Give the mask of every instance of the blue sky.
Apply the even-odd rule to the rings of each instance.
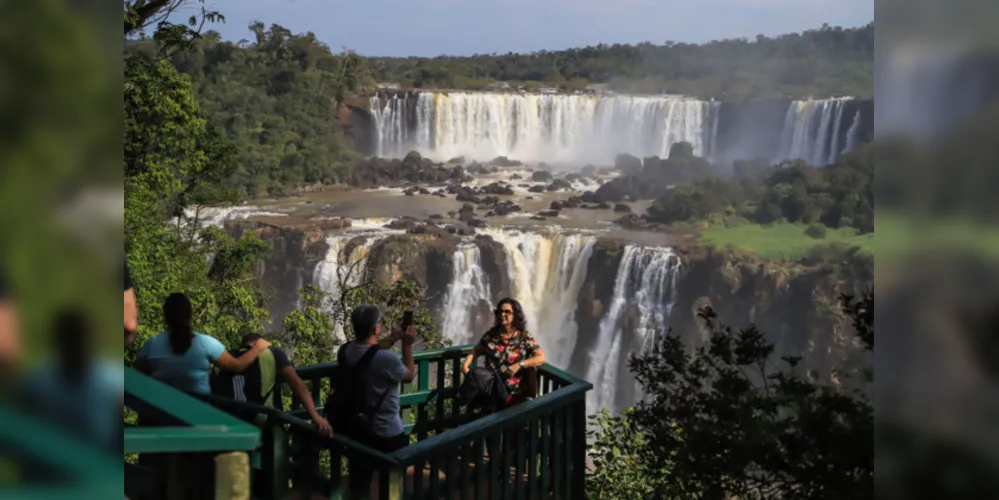
[[[742,37],[754,38],[756,34],[773,35],[820,27],[823,23],[851,27],[867,24],[874,19],[874,0],[206,0],[207,6],[224,14],[227,22],[211,26],[229,40],[251,39],[247,26],[254,20],[279,24],[297,33],[311,31],[334,50],[346,47],[365,55],[407,56],[468,55],[475,53],[528,52],[543,49],[553,50],[604,43],[636,43],[644,41],[660,44],[666,41],[701,43],[715,39]]]

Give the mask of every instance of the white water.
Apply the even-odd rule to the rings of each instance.
[[[414,133],[398,133],[398,125],[410,122],[408,108],[400,107],[401,99],[389,98],[384,106],[379,98],[373,98],[371,104],[378,132],[378,155],[400,156],[414,149],[428,156],[443,159],[459,156],[484,160],[505,156],[531,162],[611,162],[617,153],[624,151],[641,156],[667,156],[671,145],[681,141],[690,142],[698,155],[710,155],[717,127],[718,104],[681,96],[626,96],[598,97],[578,95],[557,95],[463,92],[436,93],[422,92],[416,96]]]
[[[693,144],[695,154],[713,159],[719,154],[718,133],[722,110],[721,103],[680,96],[615,96],[553,95],[481,92],[421,92],[412,97],[372,97],[370,104],[376,127],[376,155],[401,157],[412,149],[441,161],[462,155],[468,159],[491,160],[499,155],[528,162],[571,163],[611,163],[617,153],[629,153],[640,157],[651,156],[667,157],[671,145],[684,140]],[[858,146],[860,114],[845,116],[845,108],[851,97],[792,101],[788,107],[781,131],[779,149],[773,152],[773,160],[803,159],[817,166],[834,162],[837,156]]]
[[[441,327],[443,336],[457,345],[475,343],[484,330],[480,331],[489,320],[489,316],[480,317],[483,312],[487,314],[492,308],[493,297],[488,280],[481,266],[480,250],[476,244],[461,244],[454,254],[453,273],[444,304]]]
[[[588,413],[592,413],[604,408],[616,412],[633,404],[629,397],[621,397],[620,393],[628,381],[620,377],[631,377],[625,365],[630,354],[649,349],[661,333],[669,328],[669,319],[675,299],[676,281],[681,261],[671,249],[659,247],[652,248],[627,246],[624,250],[616,279],[612,302],[601,321],[596,346],[590,353],[587,380],[594,384],[594,388],[587,396]],[[633,307],[636,317],[626,317]]]
[[[504,247],[513,296],[522,305],[528,323],[528,327],[545,352],[548,362],[556,366],[567,367],[576,348],[578,329],[575,319],[576,307],[580,289],[586,278],[588,264],[596,239],[586,235],[557,233],[549,235],[538,233],[506,230],[486,229],[485,233],[491,236]]]
[[[362,284],[367,275],[367,261],[371,249],[376,243],[393,233],[380,231],[366,233],[348,232],[326,238],[329,246],[325,259],[316,266],[313,277],[313,283],[325,292],[329,294],[336,303],[340,303],[341,295],[351,288],[356,287]],[[328,311],[333,314],[334,324],[334,337],[342,342],[346,340],[344,328],[348,311],[338,311],[332,308]],[[364,236],[364,241],[352,247],[348,253],[348,245],[353,239]]]
[[[845,141],[841,141],[840,129],[842,130],[845,106],[852,98],[845,97],[829,99],[793,101],[788,108],[784,121],[779,151],[776,160],[802,159],[815,166],[823,166],[834,163],[839,155],[857,146],[856,134],[859,127],[860,114],[856,112]]]
[[[490,324],[495,299],[508,293],[522,304],[530,331],[534,334],[552,365],[569,369],[578,346],[577,306],[597,239],[590,235],[555,232],[527,232],[505,228],[487,228],[482,231],[502,246],[507,260],[506,276],[511,290],[497,290],[483,270],[480,247],[471,241],[460,244],[453,253],[453,271],[438,316],[442,334],[456,345],[474,343]],[[595,384],[587,399],[588,412],[606,408],[616,412],[634,403],[641,394],[626,365],[627,356],[649,350],[659,334],[669,326],[680,262],[670,248],[627,246],[623,249],[611,302],[604,310],[597,330],[597,338],[588,354],[590,362],[579,375]],[[357,286],[365,278],[368,256],[373,246],[390,234],[397,233],[373,226],[329,237],[330,249],[325,260],[317,266],[313,283],[336,297],[344,287]],[[360,235],[367,237],[346,253],[348,243]],[[333,334],[342,340],[345,334],[340,320]]]

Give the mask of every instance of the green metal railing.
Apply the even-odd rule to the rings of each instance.
[[[2,404],[0,411],[0,465],[3,477],[0,498],[35,500],[55,498],[112,498],[121,491],[122,469],[114,456],[63,431],[57,427],[40,422],[37,416],[24,413]]]
[[[240,452],[256,455],[261,447],[261,430],[191,396],[126,367],[125,372],[125,406],[138,414],[139,424],[125,427],[124,432],[124,454],[139,453],[139,464],[126,464],[125,491],[131,498],[191,498],[192,491],[202,492],[206,496],[212,496],[207,490],[214,491],[214,479],[211,468],[215,465],[211,459],[219,453]],[[200,488],[185,489],[184,485],[192,468],[206,477]]]
[[[400,403],[406,430],[411,436],[411,445],[392,454],[379,453],[338,434],[329,439],[320,438],[307,426],[301,425],[307,414],[296,400],[284,418],[291,440],[287,448],[288,470],[273,472],[279,476],[268,483],[278,485],[271,494],[281,495],[286,473],[292,489],[329,494],[330,498],[340,498],[346,494],[345,462],[360,457],[366,458],[377,472],[378,480],[373,489],[373,497],[382,499],[443,498],[507,498],[528,499],[539,498],[570,499],[584,498],[586,439],[585,395],[592,385],[550,365],[539,368],[538,397],[511,408],[479,418],[464,412],[454,399],[461,382],[460,365],[473,346],[463,346],[414,354],[419,376],[413,384],[402,384]],[[298,373],[308,386],[317,405],[324,403],[334,363],[299,368]],[[278,421],[278,416],[261,409],[271,422]],[[280,387],[275,390],[281,395],[288,388]],[[278,441],[268,441],[268,445],[279,446]],[[328,470],[320,465],[328,460]]]

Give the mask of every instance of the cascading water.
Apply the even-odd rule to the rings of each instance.
[[[313,283],[322,290],[338,301],[345,288],[355,287],[361,284],[366,275],[367,267],[367,260],[371,247],[389,235],[385,233],[371,233],[364,235],[347,233],[326,238],[329,248],[324,260],[318,264],[314,272]],[[333,336],[340,341],[346,341],[343,326],[343,321],[335,320]],[[350,243],[356,238],[365,238],[362,242],[350,248]],[[343,315],[334,312],[334,318]]]
[[[802,159],[812,165],[823,166],[833,163],[840,154],[857,146],[853,144],[860,118],[859,111],[855,116],[851,125],[852,132],[846,131],[846,140],[840,140],[846,104],[853,98],[844,97],[831,99],[792,101],[785,116],[779,152],[775,160],[779,161],[795,159]]]
[[[395,95],[388,97],[383,105],[379,95],[372,96],[369,100],[369,106],[373,116],[376,130],[376,149],[375,154],[379,156],[394,156],[403,155],[408,151],[403,151],[412,141],[408,124],[408,97],[406,93],[401,96]]]
[[[459,156],[482,160],[505,156],[529,162],[609,163],[617,153],[667,157],[672,143],[690,141],[696,154],[713,159],[726,155],[719,141],[720,124],[725,121],[720,102],[700,100],[682,96],[613,96],[553,95],[487,92],[420,92],[413,99],[406,94],[386,98],[372,97],[370,104],[375,123],[377,142],[375,153],[381,156],[401,156],[414,149],[427,156],[442,160]],[[860,113],[846,115],[851,97],[792,101],[785,112],[779,142],[772,154],[775,161],[799,158],[816,165],[832,164],[838,155],[859,146]],[[738,143],[738,139],[730,137],[726,141]]]
[[[483,332],[489,319],[488,313],[491,309],[492,296],[488,280],[481,266],[480,249],[474,244],[460,244],[454,254],[452,281],[448,288],[443,310],[441,326],[443,336],[457,345],[475,343]],[[484,311],[486,317],[482,317]]]
[[[546,234],[508,230],[487,229],[483,231],[503,246],[507,259],[508,271],[512,285],[512,296],[520,302],[527,318],[529,329],[545,351],[548,361],[556,366],[568,366],[576,346],[578,330],[575,318],[577,300],[582,284],[586,281],[587,267],[596,239],[592,236],[577,234]]]
[[[427,155],[445,159],[458,156],[483,159],[506,156],[527,161],[572,162],[611,161],[616,153],[626,151],[642,156],[667,156],[671,145],[682,140],[692,143],[697,154],[710,156],[716,134],[719,104],[680,96],[627,96],[597,97],[577,95],[557,95],[459,92],[441,93],[423,92],[417,95],[415,140],[411,144],[398,142],[401,135],[383,132],[406,120],[408,110],[387,105],[382,109],[380,101],[371,100],[378,134],[378,151],[398,153],[411,147]]]
[[[641,394],[635,383],[626,383],[630,376],[627,366],[627,359],[630,354],[650,349],[660,333],[669,327],[669,319],[675,299],[675,288],[681,261],[671,249],[660,247],[655,248],[628,246],[624,250],[616,278],[611,305],[600,323],[598,339],[590,355],[587,379],[595,385],[587,397],[588,412],[592,413],[604,408],[617,412],[633,404]]]

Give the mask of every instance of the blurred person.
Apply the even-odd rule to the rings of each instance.
[[[134,342],[138,327],[138,315],[136,298],[133,281],[127,260],[124,260],[124,325],[125,347],[129,346]]]
[[[168,297],[164,304],[163,309],[167,330],[145,341],[138,354],[134,368],[180,390],[201,395],[210,394],[209,372],[213,363],[233,373],[244,373],[271,344],[263,338],[254,341],[251,349],[238,358],[231,355],[219,341],[210,336],[195,332],[192,325],[193,309],[190,300],[183,293],[174,293]]]
[[[381,452],[391,453],[408,445],[409,439],[405,433],[400,412],[399,384],[412,382],[417,374],[413,358],[413,346],[417,333],[415,327],[409,325],[404,332],[399,325],[385,341],[379,342],[382,318],[380,309],[376,305],[366,304],[355,308],[350,317],[355,339],[341,347],[337,355],[338,365],[334,378],[334,390],[326,406],[327,412],[334,424],[334,430]],[[373,473],[372,466],[360,457],[350,457],[350,488],[354,495],[367,496]],[[388,350],[397,340],[402,340],[402,357]]]
[[[0,365],[9,366],[15,363],[21,354],[21,336],[17,308],[11,296],[6,277],[0,269]]]
[[[223,370],[212,377],[212,393],[240,401],[281,409],[280,401],[275,397],[274,392],[278,384],[278,377],[282,377],[304,406],[321,435],[328,437],[332,435],[332,428],[326,419],[318,413],[309,389],[298,375],[293,364],[283,349],[273,345],[263,351],[245,372],[238,374]],[[247,334],[242,340],[241,346],[231,353],[238,359],[252,351],[256,343],[262,339],[259,334]]]
[[[68,310],[60,313],[55,320],[54,337],[55,359],[42,365],[28,376],[20,395],[21,401],[28,410],[43,419],[89,441],[100,448],[111,451],[120,451],[123,444],[123,366],[109,361],[96,361],[94,337],[86,317],[79,310]]]
[[[484,334],[471,353],[465,358],[462,370],[463,374],[468,375],[473,361],[480,356],[485,357],[487,367],[499,376],[505,384],[508,394],[507,407],[537,396],[537,368],[545,364],[546,360],[544,352],[531,334],[527,330],[527,322],[521,304],[513,298],[503,298],[496,307],[494,326]]]

